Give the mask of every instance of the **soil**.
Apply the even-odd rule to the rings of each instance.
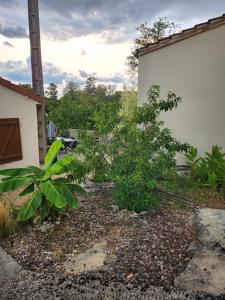
[[[176,209],[165,201],[155,209],[137,214],[126,210],[118,211],[112,202],[105,189],[100,189],[80,199],[78,209],[69,212],[54,221],[47,232],[41,232],[39,222],[23,224],[16,234],[0,240],[0,246],[6,250],[25,270],[43,274],[48,274],[52,273],[64,276],[72,276],[65,273],[64,263],[70,254],[81,254],[91,248],[97,243],[102,242],[106,243],[106,259],[103,267],[93,271],[84,272],[78,275],[73,275],[73,279],[80,284],[96,280],[105,286],[114,283],[145,290],[152,286],[158,286],[168,289],[172,288],[174,279],[178,274],[184,270],[191,255],[188,249],[192,236],[192,211]]]
[[[189,193],[191,198],[193,199],[193,203],[195,208],[210,208],[221,209],[225,209],[225,198],[222,192],[213,191],[213,190],[205,188],[206,189],[200,189]]]

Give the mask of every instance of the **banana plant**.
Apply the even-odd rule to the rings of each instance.
[[[30,194],[30,199],[22,206],[17,215],[17,221],[24,221],[30,219],[36,214],[40,214],[40,220],[43,221],[51,212],[60,211],[68,207],[77,208],[77,201],[76,194],[85,194],[85,190],[80,185],[73,182],[72,180],[65,177],[65,173],[69,171],[70,166],[76,159],[73,154],[66,155],[57,161],[55,163],[55,160],[62,146],[62,142],[58,139],[50,147],[46,155],[43,168],[41,168],[34,166],[29,166],[25,168],[8,169],[0,170],[0,193],[12,191],[24,186],[23,191],[18,195],[23,196]]]

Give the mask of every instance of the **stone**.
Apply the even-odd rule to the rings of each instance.
[[[186,290],[190,290],[198,292],[204,292],[209,293],[216,296],[225,293],[225,257],[220,255],[218,252],[210,249],[203,249],[198,251],[190,261],[185,271],[175,278],[174,284],[177,289]]]
[[[0,287],[1,285],[1,284],[9,280],[18,273],[22,270],[21,266],[9,255],[0,247]]]
[[[119,207],[116,205],[111,205],[113,212],[115,212],[115,213],[119,211]]]
[[[205,208],[203,209],[198,209],[195,211],[194,222],[194,233],[196,241],[191,243],[188,250],[193,254],[193,258],[189,262],[185,271],[175,278],[174,284],[177,289],[186,290],[191,290],[197,292],[202,292],[209,293],[216,296],[221,294],[225,294],[225,255],[224,251],[225,243],[225,210]]]
[[[197,251],[198,251],[201,246],[201,245],[198,241],[194,241],[192,242],[191,242],[189,247],[188,248],[188,253],[189,251],[192,255],[193,254]]]
[[[204,209],[199,209],[196,211],[195,218],[195,226],[196,234],[200,242],[204,245],[208,247],[212,247],[218,244],[222,247],[225,248],[225,210],[221,209],[202,208]]]
[[[85,252],[78,255],[74,255],[74,254],[70,255],[64,263],[65,271],[70,274],[78,274],[86,271],[95,270],[100,267],[104,266],[104,261],[106,257],[105,247],[105,243],[97,243],[90,249],[89,249]]]
[[[49,231],[54,228],[54,225],[50,223],[44,223],[39,227],[41,228],[39,228],[41,232],[45,233]]]

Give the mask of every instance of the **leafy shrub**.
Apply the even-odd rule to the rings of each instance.
[[[79,139],[80,143],[76,149],[75,152],[79,154],[83,155],[84,162],[86,166],[86,173],[92,173],[92,177],[93,181],[99,182],[103,182],[109,180],[110,176],[110,172],[109,155],[108,157],[109,151],[109,144],[96,141],[99,136],[95,131],[89,132],[82,130],[79,133]]]
[[[219,188],[225,184],[225,153],[223,153],[221,148],[217,145],[213,145],[211,152],[206,152],[204,157],[200,157],[196,148],[191,147],[191,149],[187,152],[186,157],[187,163],[190,167],[192,171],[193,176],[203,185],[207,185],[213,189]]]
[[[135,126],[131,126],[129,123],[125,123],[123,127],[119,127],[115,132],[112,141],[113,156],[112,167],[112,176],[115,183],[113,194],[115,201],[119,207],[137,211],[145,210],[154,207],[156,203],[156,199],[154,189],[156,186],[158,179],[162,177],[166,171],[175,166],[175,160],[174,158],[176,151],[183,151],[187,149],[187,144],[181,144],[172,137],[170,130],[163,128],[163,123],[159,119],[161,113],[176,108],[181,99],[174,94],[169,92],[166,99],[160,99],[160,90],[159,86],[153,86],[149,89],[147,102],[141,107],[137,108]]]
[[[81,132],[80,138],[81,144],[77,147],[76,151],[83,154],[90,170],[105,180],[110,178],[114,181],[115,186],[112,192],[112,196],[119,207],[137,211],[145,210],[154,207],[156,203],[156,199],[154,189],[159,178],[169,169],[175,166],[175,160],[174,158],[176,151],[184,151],[188,148],[186,144],[181,144],[173,138],[169,129],[163,127],[163,122],[159,120],[161,112],[165,112],[176,108],[181,99],[173,93],[169,92],[166,99],[160,99],[160,86],[153,86],[149,89],[147,102],[141,107],[135,107],[132,103],[132,113],[128,114],[127,106],[129,93],[126,94],[126,101],[122,100],[121,109],[118,113],[119,117],[115,115],[115,111],[110,107],[104,106],[103,111],[98,113],[96,121],[96,131],[89,133]],[[96,137],[100,137],[104,134],[110,136],[110,143],[96,142]],[[107,114],[103,113],[107,110]]]
[[[155,206],[157,199],[155,195],[151,194],[152,190],[155,186],[155,181],[148,181],[148,183],[144,177],[142,172],[135,172],[137,173],[132,172],[132,173],[126,176],[118,176],[114,177],[115,186],[112,193],[112,197],[115,199],[116,203],[120,209],[127,209],[131,211],[135,211],[138,212],[152,208]]]
[[[43,169],[33,166],[23,168],[0,170],[0,175],[4,177],[0,180],[0,192],[6,192],[14,190],[25,185],[25,189],[20,194],[20,196],[31,194],[30,200],[25,203],[17,214],[17,221],[23,221],[32,218],[36,213],[40,214],[41,222],[50,214],[56,213],[68,207],[75,208],[77,207],[77,201],[73,193],[84,193],[84,191],[78,184],[74,184],[72,180],[64,177],[58,177],[68,171],[70,166],[74,159],[74,155],[70,155],[64,156],[59,160],[54,163],[56,157],[62,146],[62,141],[55,141],[51,146],[47,154],[46,155]]]

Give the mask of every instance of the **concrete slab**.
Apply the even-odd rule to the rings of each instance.
[[[199,246],[194,247],[193,256],[184,272],[177,277],[174,282],[176,289],[189,290],[208,293],[215,295],[225,294],[225,221],[225,210],[204,208],[196,210],[194,220],[194,234],[198,242],[195,243]]]
[[[22,270],[21,266],[9,255],[0,247],[0,285],[7,281],[15,275]]]
[[[208,247],[212,247],[218,243],[221,247],[225,248],[225,210],[219,209],[215,209],[205,208],[203,209],[198,209],[196,212],[195,218],[196,232],[198,240],[204,245]]]
[[[186,270],[175,279],[174,284],[177,289],[186,290],[191,290],[193,291],[211,293],[209,294],[216,295],[225,294],[225,257],[219,253],[213,250],[205,249],[201,249],[190,261]]]

